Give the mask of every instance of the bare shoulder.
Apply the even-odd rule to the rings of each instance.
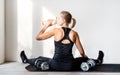
[[[54,28],[55,33],[56,32],[58,32],[62,31],[62,28]]]
[[[73,42],[75,42],[76,41],[77,33],[75,30],[71,30],[70,33],[70,37]]]
[[[71,34],[75,36],[79,34],[74,30],[71,30]]]
[[[55,32],[60,31],[61,31],[61,28],[54,28],[54,30]]]
[[[56,30],[60,30],[62,28],[53,28]]]
[[[59,31],[61,29],[59,28],[49,28],[49,30],[53,31],[56,32],[54,31]]]

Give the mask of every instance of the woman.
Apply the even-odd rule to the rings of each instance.
[[[49,38],[53,36],[54,36],[55,51],[54,55],[52,59],[50,58],[43,57],[41,56],[37,58],[31,59],[27,59],[26,55],[25,54],[23,50],[20,55],[23,62],[24,63],[30,63],[28,64],[34,65],[34,64],[37,59],[42,59],[40,60],[45,61],[49,63],[51,71],[52,70],[65,70],[80,69],[80,64],[83,62],[87,61],[88,59],[87,55],[85,53],[81,43],[80,40],[79,36],[77,32],[71,29],[75,26],[75,19],[73,19],[71,14],[67,11],[62,11],[59,16],[58,15],[56,21],[58,26],[59,25],[62,27],[58,28],[54,28],[50,30],[47,32],[45,32],[47,28],[53,25],[54,20],[51,20],[45,21],[42,23],[44,27],[42,28],[36,38],[38,40],[44,40]],[[73,57],[72,52],[72,48],[74,44],[75,44],[80,53],[82,57],[76,58]],[[104,55],[102,51],[99,51],[99,54],[97,59],[95,60],[97,64],[101,64],[103,61],[103,59]],[[70,24],[72,20],[72,24],[73,25],[69,26]]]

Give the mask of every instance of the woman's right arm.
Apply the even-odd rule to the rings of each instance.
[[[82,45],[80,41],[80,39],[78,33],[76,31],[75,36],[75,42],[76,46],[80,53],[82,57],[88,58],[85,53]]]

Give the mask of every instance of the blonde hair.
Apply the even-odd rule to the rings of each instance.
[[[63,17],[69,25],[69,28],[73,28],[75,26],[76,22],[76,21],[73,17],[72,19],[72,15],[67,11],[63,11],[60,13],[64,16]]]
[[[74,28],[76,24],[76,20],[77,19],[73,18],[72,17],[71,22],[69,25],[69,28]]]

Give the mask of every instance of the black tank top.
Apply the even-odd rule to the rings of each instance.
[[[62,28],[64,32],[64,36],[61,40],[57,41],[55,41],[55,53],[53,59],[57,60],[55,61],[64,62],[72,62],[73,58],[72,52],[72,48],[74,44],[69,37],[69,34],[71,30],[72,29],[63,27]],[[67,44],[63,44],[62,41],[66,39],[70,41],[71,42]]]

